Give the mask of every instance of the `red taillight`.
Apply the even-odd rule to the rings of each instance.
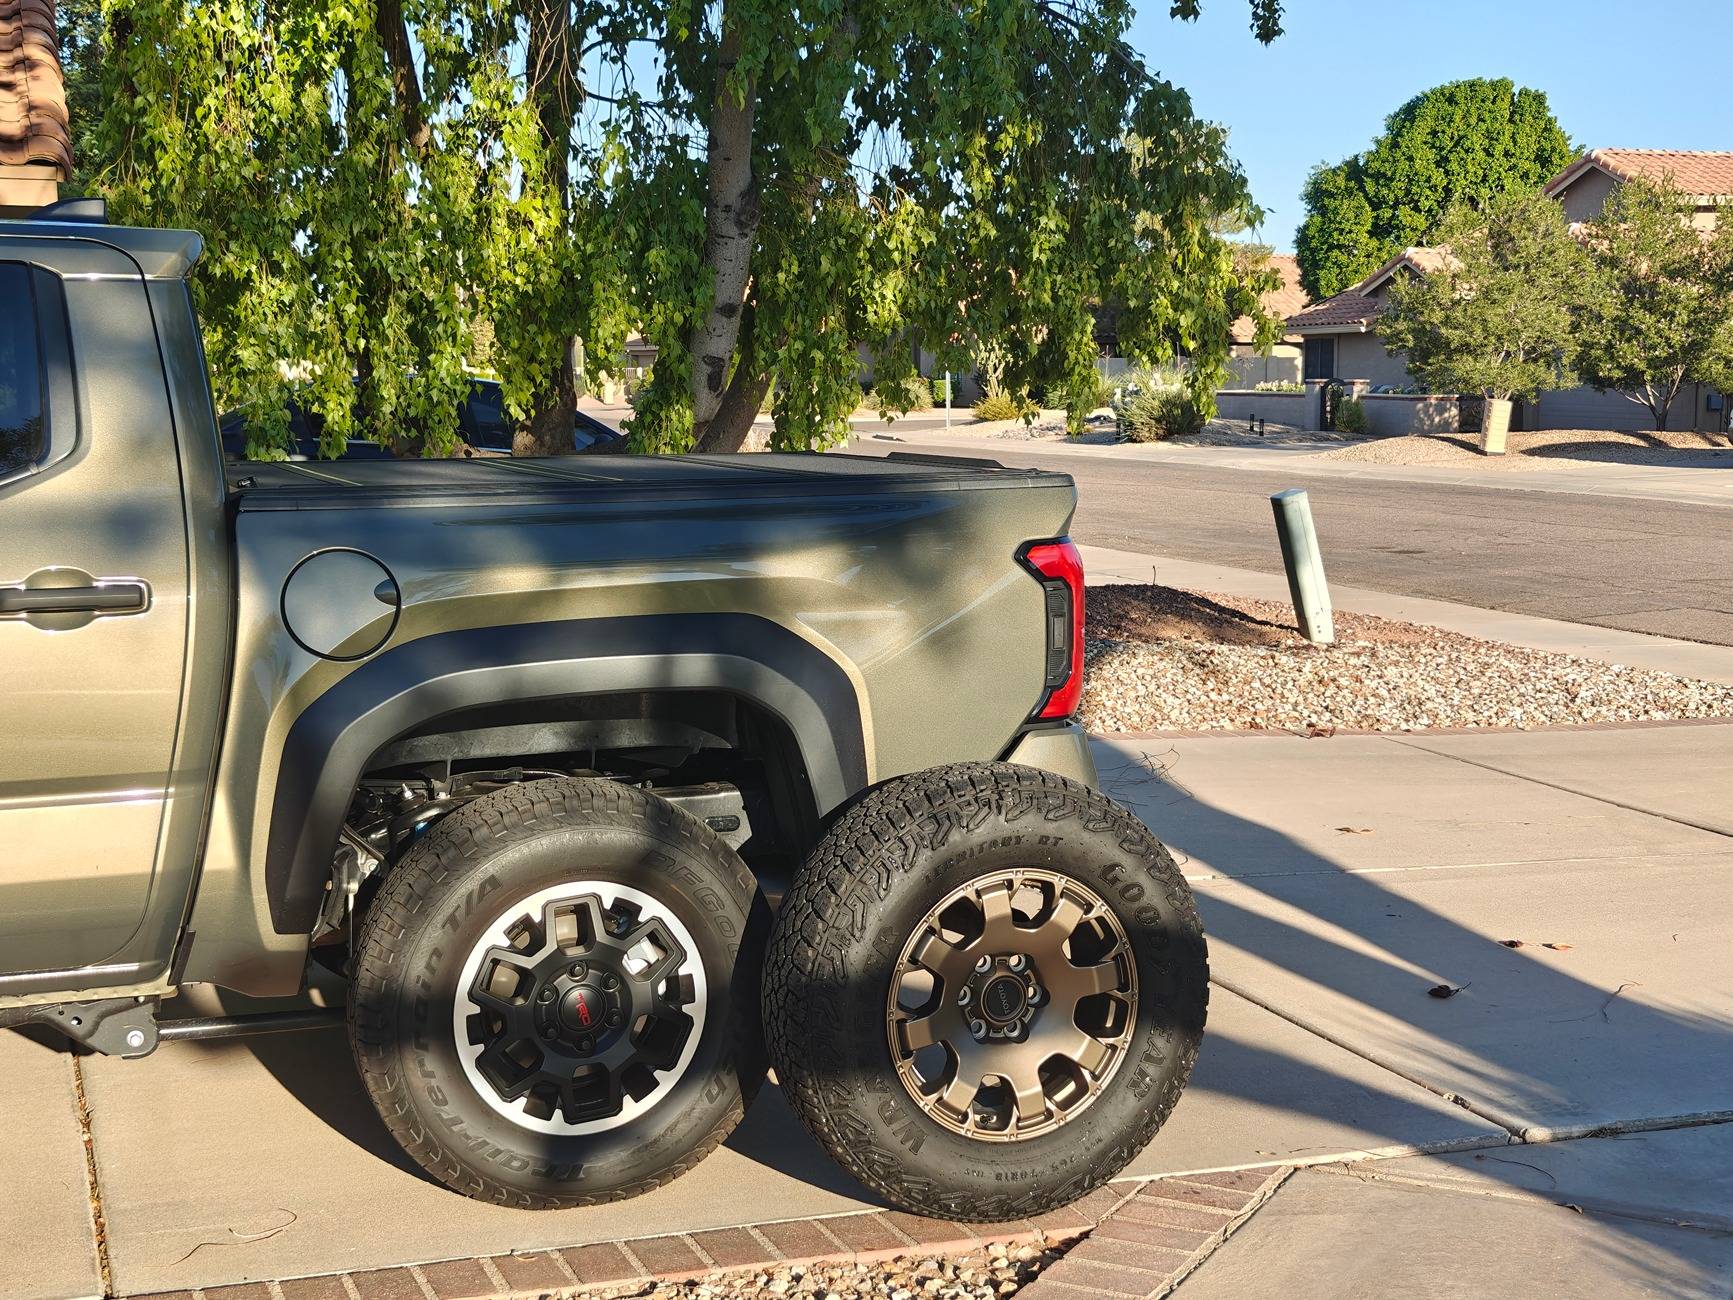
[[[1083,685],[1084,623],[1084,577],[1079,551],[1068,538],[1026,545],[1021,554],[1022,563],[1040,580],[1045,593],[1046,660],[1043,698],[1032,716],[1038,719],[1066,719],[1077,711]]]

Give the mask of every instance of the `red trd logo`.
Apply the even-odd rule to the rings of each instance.
[[[575,993],[573,1004],[581,1026],[587,1028],[593,1024],[594,1015],[590,1005],[588,992],[584,990],[579,990]]]

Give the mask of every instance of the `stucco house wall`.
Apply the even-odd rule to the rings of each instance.
[[[1365,394],[1359,399],[1367,416],[1367,429],[1370,434],[1393,436],[1415,433],[1436,434],[1459,432],[1461,428],[1460,402],[1456,396]]]
[[[1599,217],[1607,200],[1618,184],[1607,172],[1590,169],[1556,196],[1569,223],[1594,221]]]
[[[1219,390],[1216,394],[1218,418],[1230,421],[1242,421],[1253,418],[1303,429],[1315,429],[1318,425],[1319,396],[1315,386],[1310,386],[1302,393],[1263,392],[1242,390]]]
[[[1653,428],[1653,418],[1647,406],[1615,392],[1599,392],[1587,385],[1542,393],[1537,403],[1525,404],[1522,420],[1525,429],[1573,429],[1648,430]],[[1669,409],[1666,428],[1675,431],[1716,428],[1721,412],[1708,406],[1714,390],[1707,385],[1691,383],[1684,387]]]
[[[1390,354],[1386,350],[1381,336],[1375,332],[1337,335],[1337,377],[1346,380],[1364,379],[1374,386],[1410,387],[1415,383],[1407,368],[1405,353]]]

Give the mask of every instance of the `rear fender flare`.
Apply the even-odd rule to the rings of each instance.
[[[860,700],[850,676],[825,652],[779,624],[754,615],[721,613],[651,615],[466,629],[409,640],[365,662],[302,711],[288,731],[272,801],[265,876],[272,927],[279,934],[310,933],[325,890],[343,818],[366,763],[386,744],[442,716],[475,706],[618,692],[720,690],[751,700],[786,723],[800,752],[817,813],[822,816],[869,782]]]

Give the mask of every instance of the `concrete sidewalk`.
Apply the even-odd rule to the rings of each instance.
[[[1396,595],[1332,583],[1330,589],[1333,605],[1342,610],[1440,627],[1463,635],[1718,682],[1733,683],[1733,646],[1713,645],[1416,597]],[[1288,602],[1290,597],[1285,575],[1086,545],[1080,547],[1088,583],[1151,582],[1193,590]]]
[[[1105,786],[1140,812],[1183,858],[1212,937],[1212,1020],[1193,1083],[1170,1125],[1129,1171],[1135,1177],[1350,1163],[1355,1171],[1412,1168],[1446,1209],[1433,1235],[1483,1233],[1525,1258],[1488,1220],[1527,1240],[1522,1207],[1472,1199],[1429,1165],[1402,1166],[1403,1157],[1481,1151],[1520,1165],[1449,1162],[1448,1170],[1567,1174],[1587,1215],[1569,1237],[1607,1277],[1639,1245],[1644,1276],[1709,1277],[1727,1258],[1624,1223],[1634,1192],[1592,1160],[1503,1147],[1597,1132],[1669,1131],[1666,1178],[1677,1204],[1655,1193],[1645,1205],[1699,1213],[1724,1159],[1733,1110],[1733,838],[1724,792],[1733,767],[1733,725],[1523,735],[1102,740],[1098,753]],[[145,1061],[69,1057],[47,1040],[0,1034],[0,1066],[26,1137],[0,1148],[0,1230],[12,1247],[0,1265],[0,1292],[14,1298],[98,1295],[105,1256],[116,1296],[391,1268],[822,1216],[840,1241],[878,1207],[819,1152],[769,1088],[730,1143],[691,1174],[648,1197],[593,1209],[531,1215],[473,1203],[431,1184],[396,1153],[360,1091],[340,1031],[317,1031],[226,1043],[168,1045]],[[1320,1174],[1292,1178],[1249,1225],[1323,1268],[1349,1232],[1342,1197],[1378,1197],[1367,1221],[1410,1232],[1416,1190]],[[81,1128],[81,1082],[104,1234],[98,1250]],[[1234,1237],[1184,1285],[1198,1288],[1237,1257]],[[1441,983],[1462,991],[1443,1001],[1426,993]],[[1235,1273],[1220,1294],[1247,1294]]]

